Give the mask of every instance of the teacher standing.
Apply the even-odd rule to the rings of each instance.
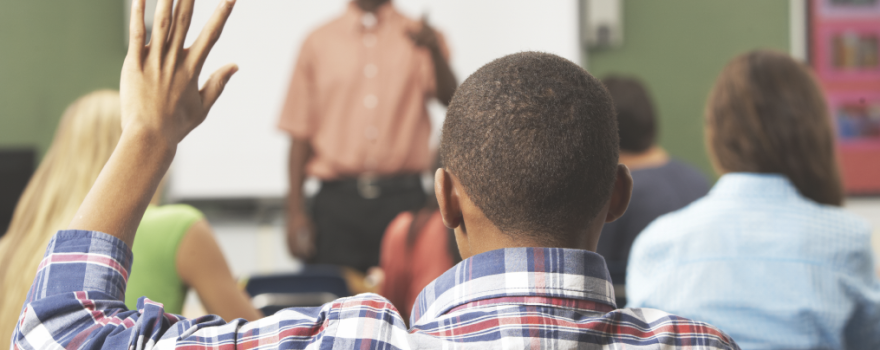
[[[398,213],[419,207],[426,201],[419,176],[428,168],[431,158],[428,147],[431,125],[425,104],[435,97],[448,106],[457,84],[448,62],[448,51],[442,36],[422,21],[412,20],[400,14],[389,0],[354,0],[342,15],[312,32],[304,42],[295,66],[279,127],[292,136],[289,159],[288,246],[293,255],[311,262],[347,266],[363,271],[378,264],[382,234],[389,223]],[[304,206],[302,184],[307,175],[321,179],[322,185],[309,213]]]

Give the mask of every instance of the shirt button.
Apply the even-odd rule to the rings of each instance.
[[[378,167],[378,162],[373,158],[367,158],[364,162],[364,166],[365,170],[370,171],[374,170]]]
[[[374,140],[378,138],[379,133],[378,129],[374,126],[369,126],[365,129],[364,134],[364,136],[369,140]]]
[[[361,22],[364,28],[369,29],[375,27],[378,21],[376,16],[371,12],[367,12],[361,17]]]
[[[370,33],[363,35],[363,43],[366,47],[370,48],[375,46],[377,42],[377,38],[375,34]]]
[[[378,68],[375,64],[369,63],[371,64],[367,64],[364,68],[364,74],[366,78],[372,78],[376,76],[378,72]]]
[[[370,94],[366,96],[365,96],[363,101],[364,105],[367,109],[373,109],[377,106],[378,102],[377,96]]]

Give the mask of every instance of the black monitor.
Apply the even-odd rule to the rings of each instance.
[[[11,221],[12,215],[19,198],[26,186],[35,169],[36,152],[32,149],[17,148],[15,149],[4,149],[0,148],[0,238],[5,234]]]

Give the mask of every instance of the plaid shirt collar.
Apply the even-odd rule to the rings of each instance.
[[[596,253],[584,250],[555,248],[506,248],[478,254],[461,262],[446,272],[422,290],[413,307],[410,324],[417,327],[447,313],[497,302],[509,302],[560,305],[597,311],[605,313],[615,309],[614,292],[609,274],[603,257]]]

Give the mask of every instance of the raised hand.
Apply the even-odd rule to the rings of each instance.
[[[436,79],[436,96],[443,104],[448,106],[457,87],[457,81],[445,56],[441,49],[440,40],[437,33],[428,23],[426,15],[421,21],[418,31],[410,31],[407,33],[412,41],[417,46],[426,48],[429,52],[434,65],[434,71]]]
[[[415,45],[427,48],[430,50],[439,50],[439,44],[436,33],[433,28],[429,25],[426,17],[423,17],[420,22],[419,30],[415,31],[410,31],[407,33]]]
[[[226,21],[232,10],[235,0],[222,0],[208,23],[190,48],[184,48],[184,43],[191,21],[195,0],[179,0],[175,9],[172,13],[172,0],[159,0],[156,10],[151,42],[145,47],[144,0],[134,0],[132,5],[129,50],[122,69],[120,88],[122,103],[123,129],[137,128],[156,133],[164,138],[171,145],[175,145],[204,120],[230,78],[239,68],[233,64],[226,65],[215,72],[200,91],[198,84],[198,79],[209,52],[219,38]]]
[[[207,56],[218,39],[236,0],[222,0],[209,21],[191,48],[182,47],[190,24],[195,0],[178,0],[176,8],[172,11],[173,0],[158,0],[151,42],[145,46],[144,0],[134,0],[132,6],[129,50],[123,66],[120,84],[123,130],[119,143],[70,224],[69,229],[99,231],[118,237],[131,246],[138,226],[150,199],[173,159],[178,143],[191,131],[203,121],[237,67],[232,63],[215,72],[201,90],[198,86],[198,79]]]

